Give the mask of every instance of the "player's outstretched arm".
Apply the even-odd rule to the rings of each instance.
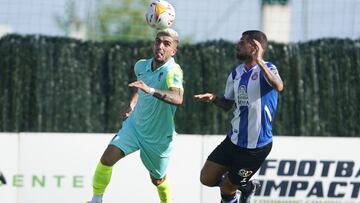
[[[170,104],[179,106],[180,105],[183,103],[183,91],[179,88],[172,87],[167,90],[161,90],[155,89],[146,85],[143,81],[139,80],[140,81],[136,81],[129,84],[130,87],[135,87],[139,89],[140,89],[146,93],[150,94],[159,99],[165,102]]]
[[[133,88],[133,92],[130,100],[128,104],[121,112],[121,116],[123,120],[127,119],[133,111],[136,105],[138,98],[137,88]]]
[[[230,111],[228,110],[232,109],[234,102],[230,100],[228,100],[223,97],[220,98],[215,95],[211,93],[207,93],[203,94],[200,94],[192,96],[195,97],[193,98],[204,102],[212,102],[212,103],[226,111]]]

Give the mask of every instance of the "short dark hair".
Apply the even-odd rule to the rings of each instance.
[[[266,50],[268,46],[268,41],[266,35],[262,32],[258,30],[249,30],[242,33],[243,36],[247,36],[251,39],[254,39],[258,41],[261,45],[264,50]]]

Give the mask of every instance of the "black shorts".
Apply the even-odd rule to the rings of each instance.
[[[252,149],[242,148],[232,143],[229,137],[228,136],[224,139],[212,152],[208,157],[207,161],[208,160],[224,166],[228,168],[228,175],[231,182],[236,185],[240,186],[247,182],[256,172],[259,168],[270,152],[272,147],[272,142],[260,148]]]

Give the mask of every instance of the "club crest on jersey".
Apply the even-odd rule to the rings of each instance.
[[[256,80],[258,77],[258,72],[254,72],[251,77],[252,80]]]
[[[160,72],[158,77],[158,81],[160,81],[163,75],[163,72]]]

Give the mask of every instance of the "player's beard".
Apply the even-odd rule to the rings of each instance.
[[[163,65],[164,63],[165,65],[165,61],[162,59],[157,59],[155,56],[153,59],[155,63],[159,66]]]
[[[167,62],[162,59],[157,59],[155,56],[153,59],[153,67],[152,65],[153,69],[156,68],[157,68],[165,64]]]
[[[237,53],[236,56],[240,61],[247,61],[252,59],[252,55],[248,53]]]

